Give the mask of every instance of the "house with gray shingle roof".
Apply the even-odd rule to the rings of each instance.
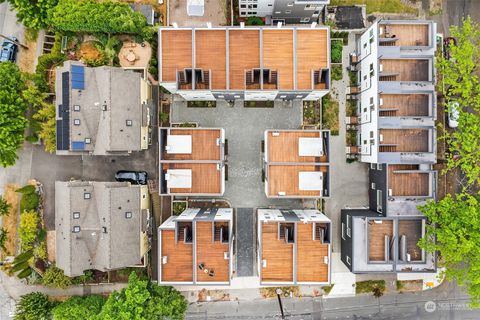
[[[149,205],[149,196],[147,186],[133,185],[127,182],[98,182],[76,181],[65,182],[55,181],[55,204],[56,212],[55,216],[56,234],[56,266],[64,270],[65,275],[72,277],[82,275],[85,270],[93,269],[105,271],[134,266],[145,266],[144,256],[148,250],[147,227],[150,218]]]
[[[82,154],[105,155],[111,155],[128,154],[134,151],[140,151],[148,148],[149,143],[148,132],[152,111],[151,86],[139,73],[114,67],[105,66],[90,68],[77,61],[66,61],[62,67],[58,67],[56,71],[56,142],[58,155]]]

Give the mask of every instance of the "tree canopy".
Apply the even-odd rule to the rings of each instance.
[[[94,0],[86,0],[82,1],[74,0],[60,0],[55,8],[49,12],[50,25],[60,31],[69,32],[76,32],[97,33],[99,32],[113,34],[120,33],[141,34],[143,29],[146,25],[146,19],[141,13],[133,11],[127,3],[117,2],[109,0],[99,2]]]
[[[1,195],[0,198],[0,216],[3,216],[8,215],[11,208],[11,206]]]
[[[136,320],[165,319],[183,319],[185,313],[187,308],[187,303],[184,297],[176,290],[172,287],[161,287],[146,280],[140,280],[133,271],[129,277],[128,286],[119,292],[114,292],[110,295],[101,312],[98,316],[99,319],[106,320],[128,320],[132,319]]]
[[[458,128],[451,132],[445,131],[444,136],[451,152],[447,156],[447,169],[459,168],[465,175],[466,179],[465,183],[467,187],[477,184],[480,180],[480,61],[480,25],[468,17],[463,22],[462,27],[452,26],[451,35],[457,39],[457,43],[450,42],[450,60],[440,56],[437,60],[437,68],[441,74],[440,84],[447,101],[457,101],[459,105],[459,121]],[[454,159],[453,154],[458,154]]]
[[[0,164],[4,167],[10,166],[15,164],[17,157],[17,151],[22,145],[24,138],[24,132],[27,126],[27,121],[25,117],[25,113],[28,105],[22,96],[22,93],[25,88],[25,83],[21,73],[17,65],[10,62],[4,62],[0,64]]]
[[[105,302],[105,298],[101,296],[97,295],[88,295],[90,296],[80,297],[76,296],[72,297],[65,301],[60,304],[53,309],[53,320],[83,320],[94,319],[96,315],[100,312]]]
[[[34,292],[22,296],[20,300],[16,305],[14,320],[47,320],[51,319],[51,311],[53,306],[53,303],[49,301],[48,296],[42,293],[38,292]]]
[[[8,1],[16,11],[18,20],[23,23],[26,27],[31,28],[37,30],[47,27],[48,23],[47,21],[48,15],[48,11],[56,5],[58,0],[43,0],[39,1],[21,0],[8,0]]]

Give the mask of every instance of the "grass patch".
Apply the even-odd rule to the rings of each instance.
[[[396,283],[396,287],[397,291],[401,291],[404,287],[404,283],[401,281],[397,280]]]
[[[339,135],[339,104],[329,93],[322,98],[322,125],[324,129],[330,129],[332,135]]]
[[[392,13],[401,13],[418,14],[417,9],[404,3],[400,0],[331,0],[330,6],[337,6],[362,5],[366,5],[367,15],[375,12]]]
[[[187,103],[187,107],[198,108],[215,108],[216,106],[216,101],[188,101]]]
[[[269,287],[261,288],[260,290],[262,297],[267,298],[272,298],[277,297],[276,289],[280,288],[282,291],[282,297],[290,297],[291,292],[294,297],[299,297],[300,295],[299,288],[295,286],[291,286],[289,287]]]
[[[384,280],[368,280],[370,281],[366,281],[356,282],[356,294],[367,293],[372,293],[379,290],[383,293],[386,289],[385,282]]]
[[[174,201],[172,207],[172,215],[177,216],[181,214],[187,207],[187,202],[185,201]]]
[[[342,80],[343,76],[343,70],[342,65],[332,65],[332,80]]]
[[[341,40],[331,40],[331,62],[334,63],[341,63],[342,61],[343,41]]]

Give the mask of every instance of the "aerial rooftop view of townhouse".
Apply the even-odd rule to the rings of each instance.
[[[148,128],[150,124],[150,115],[152,107],[151,94],[151,85],[141,77],[141,74],[120,68],[103,66],[92,68],[75,61],[66,61],[63,66],[56,69],[56,81],[55,88],[56,92],[57,118],[56,132],[57,136],[57,155],[89,154],[98,155],[119,155],[147,149],[149,144]]]

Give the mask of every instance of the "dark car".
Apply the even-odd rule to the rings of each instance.
[[[0,62],[4,62],[8,61],[15,62],[18,49],[18,48],[17,44],[12,41],[6,39],[2,44],[2,46],[0,56]],[[15,41],[17,41],[17,39],[13,37],[11,38]]]
[[[115,180],[119,182],[129,182],[133,184],[146,185],[147,183],[147,172],[143,171],[132,171],[120,170],[122,171],[118,171],[115,175]]]

